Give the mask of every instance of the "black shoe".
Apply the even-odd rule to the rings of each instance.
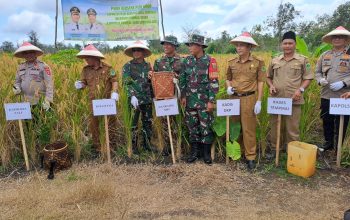
[[[208,165],[212,164],[211,153],[211,144],[202,144],[203,146],[203,157],[204,163],[208,164]]]
[[[187,160],[187,163],[192,163],[196,161],[196,160],[200,158],[200,154],[199,147],[198,143],[192,143],[191,146],[191,152]]]
[[[162,152],[162,156],[166,157],[170,155],[170,152],[168,147],[164,147]]]
[[[101,151],[99,151],[95,149],[93,151],[92,149],[91,156],[91,157],[93,160],[101,158]]]
[[[276,156],[276,152],[274,151],[270,151],[272,152],[269,152],[265,154],[265,158],[269,161],[270,161],[274,160]]]
[[[255,160],[247,160],[247,166],[248,170],[252,170],[256,168]]]

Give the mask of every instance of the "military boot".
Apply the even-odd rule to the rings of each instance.
[[[208,164],[208,165],[212,164],[211,153],[211,144],[202,144],[203,146],[203,159],[204,163]]]
[[[191,144],[191,151],[189,156],[187,160],[188,163],[192,163],[196,161],[196,160],[200,158],[200,153],[199,144],[195,142]]]
[[[132,150],[133,154],[137,154],[139,153],[138,150],[138,139],[137,128],[133,128],[132,131]]]

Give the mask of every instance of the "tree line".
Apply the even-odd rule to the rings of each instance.
[[[339,26],[342,26],[350,30],[350,0],[338,6],[331,14],[325,14],[316,16],[313,20],[296,22],[304,16],[297,10],[293,4],[289,2],[284,3],[280,3],[275,14],[269,17],[260,24],[256,24],[249,30],[241,30],[244,31],[249,31],[260,46],[257,50],[266,51],[274,51],[278,50],[280,39],[283,33],[289,30],[295,31],[300,37],[304,39],[311,52],[320,45],[322,36]],[[235,47],[228,42],[238,35],[231,35],[226,31],[222,31],[220,37],[215,39],[208,37],[205,42],[208,44],[207,53],[212,54],[216,53],[221,54],[235,53]],[[27,33],[29,42],[41,48],[47,53],[53,53],[58,50],[71,49],[81,50],[85,43],[72,45],[59,42],[56,49],[53,45],[42,44],[39,40],[39,35],[34,31]],[[118,52],[125,49],[127,45],[119,45],[112,47],[107,42],[97,42],[93,44],[103,53],[114,52]],[[191,26],[182,27],[183,39],[187,39],[190,34],[197,33],[207,35],[195,27]],[[159,40],[148,40],[147,42],[153,53],[161,53],[163,50]],[[15,45],[9,41],[3,41],[0,47],[0,50],[4,52],[13,52],[20,45]],[[178,49],[178,53],[188,53],[187,47],[182,44]]]

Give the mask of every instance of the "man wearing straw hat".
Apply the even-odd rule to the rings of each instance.
[[[311,71],[311,67],[308,58],[295,52],[296,46],[296,33],[289,31],[283,35],[281,46],[283,54],[277,57],[273,58],[269,66],[267,77],[267,83],[269,87],[269,93],[271,97],[286,98],[292,98],[292,116],[282,116],[281,129],[282,127],[281,135],[282,139],[280,143],[284,146],[290,142],[299,140],[299,124],[301,113],[301,106],[304,102],[303,94],[305,90],[309,85],[314,77],[313,73]],[[271,115],[271,133],[270,138],[272,154],[268,154],[272,158],[275,154],[277,136],[277,129],[276,127],[278,115]]]
[[[247,31],[230,41],[230,43],[234,44],[239,56],[233,59],[228,61],[226,82],[227,88],[227,94],[233,99],[240,99],[240,116],[234,116],[232,121],[238,121],[241,123],[242,131],[239,140],[242,149],[244,149],[245,155],[247,162],[248,169],[255,169],[256,147],[256,115],[260,113],[261,109],[261,102],[263,94],[263,85],[266,78],[266,69],[264,61],[252,55],[251,52],[252,48],[259,46]]]
[[[138,140],[137,128],[138,122],[141,113],[142,126],[143,144],[143,148],[148,151],[152,151],[153,147],[151,145],[152,123],[152,92],[151,81],[148,76],[149,71],[151,71],[151,67],[150,63],[146,62],[145,58],[151,55],[150,49],[140,41],[136,41],[130,46],[125,49],[124,54],[132,58],[132,59],[123,66],[123,71],[122,75],[123,79],[123,83],[127,91],[128,96],[131,104],[135,110],[134,116],[132,120],[132,143],[133,153],[138,153],[137,147],[138,145],[137,138]]]
[[[54,92],[53,75],[49,66],[43,62],[37,59],[37,57],[42,55],[43,51],[37,47],[27,42],[25,42],[15,51],[14,56],[20,58],[24,58],[26,61],[20,64],[16,74],[16,78],[15,83],[13,89],[14,94],[17,95],[23,93],[24,97],[24,101],[30,102],[32,106],[37,106],[41,97],[45,97],[40,106],[47,112],[50,108],[51,104],[53,101]]]
[[[99,135],[99,122],[98,117],[93,116],[92,107],[92,100],[97,99],[106,98],[110,98],[118,101],[119,95],[117,92],[118,87],[117,82],[116,73],[111,66],[103,62],[102,59],[104,59],[104,55],[99,51],[91,44],[87,46],[81,51],[77,55],[77,57],[85,60],[87,64],[83,69],[81,73],[81,79],[75,82],[75,86],[77,90],[83,89],[87,87],[89,90],[90,109],[89,124],[89,130],[92,135],[93,147],[92,151],[93,157],[99,157],[101,154],[101,147]]]
[[[213,113],[216,93],[219,91],[217,65],[215,59],[207,55],[204,50],[207,46],[204,42],[204,36],[193,34],[186,44],[189,48],[191,55],[185,58],[184,63],[184,70],[180,76],[181,103],[185,108],[185,122],[189,131],[189,140],[191,147],[191,152],[187,160],[188,163],[194,163],[201,155],[201,150],[203,154],[203,159],[206,164],[211,164],[212,162],[210,151],[211,146],[214,140],[214,134],[212,130],[212,126],[214,119]]]
[[[166,36],[164,40],[160,42],[163,46],[164,51],[164,55],[160,58],[159,58],[154,62],[153,71],[156,72],[166,71],[169,72],[174,72],[176,75],[174,79],[174,82],[177,86],[178,82],[178,78],[181,73],[183,69],[183,62],[182,64],[183,59],[176,53],[176,49],[179,45],[179,44],[176,37],[171,35],[170,36]],[[168,156],[170,152],[170,147],[166,144],[163,148],[162,156]],[[166,128],[164,131],[167,131],[167,120],[165,119],[163,120],[162,121],[163,127]],[[167,143],[170,141],[168,136],[165,132],[164,135],[164,142]],[[176,124],[175,117],[171,117],[172,121]],[[153,72],[149,72],[149,77],[152,78],[152,76]],[[176,135],[176,128],[172,130]]]
[[[350,32],[343,27],[340,26],[323,37],[322,41],[333,45],[332,50],[327,51],[320,56],[316,66],[316,78],[318,83],[321,87],[321,116],[323,123],[323,129],[325,142],[322,147],[325,150],[333,149],[337,144],[338,138],[340,117],[335,115],[330,115],[329,110],[330,98],[339,98],[342,94],[350,91],[350,55],[346,53],[347,46],[350,42]],[[344,135],[349,121],[349,116],[344,116]],[[342,96],[346,98],[346,95]],[[344,140],[345,134],[343,138]]]

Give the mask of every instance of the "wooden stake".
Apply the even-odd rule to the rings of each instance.
[[[277,134],[276,149],[276,157],[275,161],[276,160],[275,162],[276,168],[279,164],[279,158],[280,144],[281,128],[281,115],[278,115],[277,124]]]
[[[226,145],[229,140],[229,130],[230,132],[229,125],[230,127],[229,123],[229,116],[226,116]],[[229,159],[227,151],[227,147],[226,149],[226,164],[229,164]]]
[[[31,170],[30,169],[28,157],[26,145],[25,140],[22,121],[23,120],[19,120],[20,133],[21,137],[23,152],[25,160],[26,168],[27,171]]]
[[[173,144],[172,133],[170,123],[170,119],[168,115],[167,116],[168,131],[169,135],[171,150],[173,164],[177,163],[176,162],[174,149]]]
[[[106,143],[107,159],[108,163],[111,164],[110,146],[109,139],[108,123],[108,119],[106,114],[104,117],[105,121],[105,129]]]
[[[344,120],[344,115],[340,115],[339,133],[338,139],[337,154],[337,159],[336,164],[339,169],[341,166],[341,156],[342,144],[343,136]]]

